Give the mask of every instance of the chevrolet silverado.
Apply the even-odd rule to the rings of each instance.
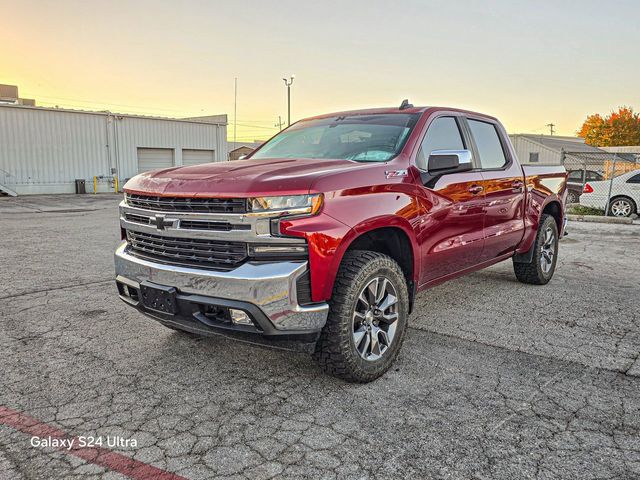
[[[502,124],[491,116],[452,108],[414,107],[405,100],[400,107],[325,114],[295,122],[243,160],[164,169],[142,173],[127,182],[120,212],[122,243],[115,253],[116,283],[121,299],[171,329],[203,335],[220,334],[269,345],[305,345],[325,372],[353,382],[369,382],[383,374],[392,364],[401,348],[416,295],[429,287],[505,260],[511,260],[518,281],[543,286],[553,277],[565,224],[566,170],[559,166],[521,166]]]

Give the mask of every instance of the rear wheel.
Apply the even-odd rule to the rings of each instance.
[[[630,199],[626,197],[619,197],[611,200],[609,206],[609,213],[614,216],[621,217],[628,217],[636,212],[636,206],[634,202]]]
[[[566,203],[567,204],[571,204],[578,203],[580,195],[575,191],[573,190],[569,190],[567,194]]]
[[[550,281],[554,273],[557,261],[558,243],[558,229],[554,218],[550,215],[545,214],[541,216],[540,223],[535,242],[533,246],[533,254],[530,262],[516,262],[514,259],[514,271],[517,278],[520,282],[539,285],[544,285]]]
[[[352,251],[345,255],[336,279],[327,322],[316,345],[314,357],[325,372],[348,381],[364,383],[376,379],[389,369],[399,352],[406,331],[409,307],[407,284],[402,271],[398,264],[388,256],[376,252],[364,251]]]

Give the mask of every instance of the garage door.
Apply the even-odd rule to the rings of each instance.
[[[214,150],[203,150],[187,149],[183,149],[182,152],[183,165],[187,166],[212,162],[216,161],[215,160]]]
[[[174,166],[174,153],[173,149],[143,148],[137,148],[138,162],[138,173],[161,168],[166,168]]]

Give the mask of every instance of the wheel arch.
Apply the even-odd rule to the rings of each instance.
[[[546,214],[551,215],[554,219],[558,228],[559,235],[562,235],[563,223],[563,211],[561,203],[555,199],[548,202],[544,207],[541,212],[538,222],[540,222],[542,215]]]
[[[348,236],[344,238],[333,259],[334,266],[331,270],[337,272],[346,253],[355,250],[367,250],[382,253],[394,259],[400,266],[406,278],[410,297],[410,308],[412,304],[416,285],[419,277],[420,255],[414,232],[407,220],[403,218],[393,217],[384,219],[378,219],[374,222],[362,224],[351,229]],[[331,280],[331,285],[327,281],[325,296],[329,298],[332,292],[335,276]]]

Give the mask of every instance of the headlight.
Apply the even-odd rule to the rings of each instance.
[[[314,194],[312,195],[298,195],[249,198],[249,212],[256,214],[265,214],[278,213],[282,215],[303,215],[308,214],[313,215],[317,213],[322,205],[323,198],[322,194]]]

